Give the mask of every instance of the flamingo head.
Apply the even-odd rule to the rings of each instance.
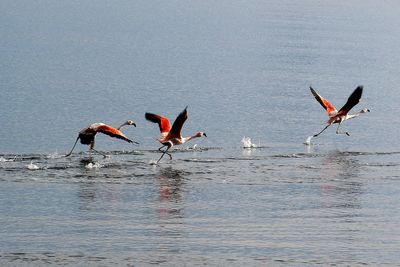
[[[125,125],[132,125],[136,127],[136,123],[135,122],[131,120],[127,120],[124,124]]]
[[[207,137],[206,133],[204,132],[199,132],[194,136],[199,137],[204,137],[202,136]]]
[[[127,120],[127,121],[122,124],[122,125],[117,128],[119,130],[123,127],[128,125],[132,125],[136,127],[136,126],[135,122],[131,120]]]

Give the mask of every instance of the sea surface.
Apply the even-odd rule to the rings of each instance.
[[[0,266],[7,266],[289,266],[400,266],[400,95],[398,86],[400,82],[400,3],[396,1],[320,1],[314,0],[284,1],[178,1],[93,1],[20,1],[2,0],[0,7]],[[157,164],[159,157],[158,126],[144,119],[144,112],[162,114],[173,120],[187,105],[189,116],[182,131],[185,137],[202,130],[208,135],[172,149],[172,160],[167,155]],[[341,124],[350,136],[336,134],[335,125],[307,144],[307,138],[323,129],[328,116],[309,91],[310,85],[339,109],[358,85],[364,85],[362,100],[351,112],[369,108],[371,112]],[[96,138],[96,148],[108,157],[88,152],[88,147],[79,143],[71,157],[63,157],[72,147],[79,131],[95,121],[117,126],[128,119],[135,120],[137,127],[125,127],[123,133],[140,144],[135,145],[100,134]],[[244,148],[244,137],[250,138],[254,148]]]

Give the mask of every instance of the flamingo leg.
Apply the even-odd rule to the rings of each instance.
[[[162,159],[165,154],[168,154],[170,158],[171,159],[172,159],[172,155],[169,153],[168,153],[168,149],[169,151],[170,147],[166,147],[168,148],[164,151],[163,152],[163,153],[157,162],[157,165],[161,159]]]
[[[96,150],[93,148],[89,149],[93,151],[94,151],[99,154],[102,155],[105,159],[108,155]]]
[[[172,159],[172,155],[166,151],[171,147],[169,147],[164,151],[161,149],[166,146],[164,145],[162,146],[158,149],[158,150],[163,153],[168,155],[170,158],[171,161]]]
[[[90,144],[89,152],[90,151],[94,151],[99,154],[103,156],[105,159],[107,156],[107,155],[101,152],[94,149],[95,141],[95,139],[93,139],[93,140]]]
[[[166,150],[165,152],[170,158],[171,161],[172,159],[172,154],[171,153],[167,153],[167,152]],[[169,149],[168,147],[167,151],[168,150]]]
[[[71,155],[76,145],[78,140],[79,140],[79,136],[78,136],[70,152],[64,156],[67,157]]]
[[[331,124],[328,124],[327,126],[322,129],[319,133],[313,135],[313,137],[317,137],[318,136],[328,128]]]
[[[347,134],[345,135],[349,136],[351,135],[347,132],[340,132],[339,129],[341,125],[341,121],[338,125],[336,132],[336,134]]]

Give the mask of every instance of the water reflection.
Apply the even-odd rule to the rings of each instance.
[[[251,157],[253,154],[255,150],[254,148],[243,148],[242,151],[242,155],[245,157]]]
[[[305,153],[308,154],[312,154],[314,152],[314,148],[312,144],[307,145],[303,146],[305,147]]]
[[[176,239],[184,238],[186,227],[184,223],[184,208],[183,198],[186,172],[170,167],[160,169],[156,177],[156,181],[158,188],[158,202],[156,205],[156,210],[158,217],[158,230],[157,234],[158,246],[158,250],[163,253],[167,251],[168,253],[178,254],[182,253],[181,243],[176,241]]]
[[[321,218],[328,219],[328,222],[335,224],[334,233],[336,239],[344,243],[354,243],[354,240],[360,239],[363,235],[362,230],[358,223],[363,220],[362,202],[361,197],[364,192],[362,180],[360,178],[360,170],[361,166],[355,157],[348,153],[335,150],[329,153],[324,157],[321,163],[322,171],[321,176],[322,180],[320,200],[321,204],[320,214]],[[350,248],[344,256],[348,260],[352,260],[354,256]]]
[[[178,170],[174,169],[171,167],[160,169],[160,170],[156,178],[158,187],[159,195],[160,206],[158,210],[160,215],[164,216],[169,215],[176,217],[181,217],[182,213],[181,205],[173,205],[176,204],[181,204],[182,198],[182,188],[184,184],[184,176],[185,172]]]
[[[330,152],[321,158],[319,173],[321,183],[320,185],[319,206],[316,210],[316,217],[315,226],[325,225],[316,232],[317,236],[325,236],[328,231],[330,236],[324,243],[332,245],[337,242],[340,244],[354,244],[360,241],[364,235],[364,229],[359,225],[363,220],[364,212],[362,208],[362,196],[365,192],[360,173],[361,164],[357,158],[348,153],[336,150]],[[357,257],[355,252],[357,248],[349,246],[338,256],[345,261],[355,261]]]
[[[97,189],[96,188],[96,184],[93,182],[83,182],[79,183],[79,188],[77,193],[79,201],[79,209],[85,211],[87,211],[91,209],[91,207],[96,200],[96,193]]]
[[[322,186],[322,193],[324,204],[328,207],[338,207],[358,209],[361,207],[360,196],[363,192],[363,185],[359,179],[360,165],[357,159],[354,158],[347,153],[335,150],[327,154],[323,159],[321,166],[323,170],[321,174],[324,182]]]

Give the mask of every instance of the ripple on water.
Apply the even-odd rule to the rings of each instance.
[[[13,235],[31,226],[35,229],[45,229],[36,236],[30,231],[29,241],[49,242],[43,245],[51,250],[53,244],[64,246],[59,240],[52,241],[58,231],[72,231],[69,242],[87,247],[86,240],[97,242],[98,247],[112,247],[120,245],[117,250],[104,255],[76,254],[63,248],[68,254],[47,253],[37,254],[0,254],[0,265],[11,262],[16,265],[32,264],[97,265],[107,266],[126,264],[125,258],[134,265],[145,265],[153,262],[180,263],[186,261],[216,265],[247,264],[253,260],[254,265],[296,264],[296,256],[308,255],[306,249],[302,249],[303,244],[328,250],[342,243],[347,250],[363,244],[354,239],[359,235],[366,239],[381,240],[379,229],[375,230],[378,237],[369,234],[374,225],[382,226],[381,221],[370,221],[377,217],[374,207],[386,207],[385,214],[390,214],[390,204],[395,211],[396,205],[381,197],[386,190],[376,191],[375,183],[382,183],[382,175],[375,181],[371,180],[371,169],[379,168],[379,175],[384,170],[392,177],[398,178],[396,156],[386,154],[370,154],[330,152],[308,154],[288,151],[263,151],[255,156],[242,156],[242,149],[237,148],[229,152],[203,153],[198,157],[193,153],[182,154],[172,160],[167,160],[156,167],[149,165],[149,160],[154,156],[153,152],[145,152],[141,155],[121,154],[104,159],[100,157],[87,158],[85,154],[69,158],[40,156],[40,160],[29,160],[23,155],[24,160],[1,162],[0,167],[1,181],[20,182],[3,184],[22,191],[29,187],[29,194],[18,199],[25,205],[18,205],[14,218],[26,215],[25,222],[18,220],[23,225],[7,236],[8,243],[17,242]],[[329,259],[320,261],[338,263],[333,258],[341,255],[327,253]],[[31,163],[39,167],[40,171],[32,172],[25,167]],[[32,217],[38,217],[34,210],[47,213],[35,222]],[[380,253],[390,250],[392,246],[382,243]],[[204,250],[209,257],[203,258],[195,252]],[[132,250],[140,250],[139,259],[131,255]],[[306,258],[304,265],[320,260],[313,258]],[[35,208],[18,212],[22,207]],[[397,196],[394,189],[391,196]],[[376,198],[375,192],[382,194]],[[389,222],[392,217],[384,217]],[[349,261],[349,266],[356,262]]]

